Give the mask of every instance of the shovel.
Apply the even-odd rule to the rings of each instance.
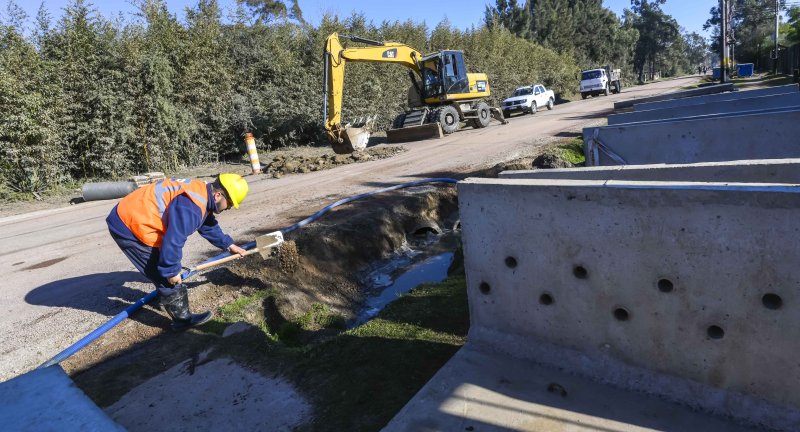
[[[272,249],[281,245],[284,241],[283,235],[281,231],[276,231],[271,233],[265,234],[256,238],[256,247],[246,251],[244,255],[235,254],[213,261],[201,264],[193,268],[190,268],[188,272],[191,273],[208,268],[223,264],[258,252],[264,260],[270,257]]]

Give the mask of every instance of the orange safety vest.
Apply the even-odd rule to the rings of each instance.
[[[129,194],[120,201],[117,207],[117,212],[121,220],[143,244],[153,247],[160,247],[166,230],[164,219],[167,209],[172,201],[181,194],[187,195],[201,210],[201,220],[205,219],[207,204],[207,185],[205,181],[172,178],[147,185]]]

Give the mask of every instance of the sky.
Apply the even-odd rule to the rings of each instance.
[[[394,21],[411,19],[416,22],[425,21],[431,29],[446,17],[453,26],[462,30],[481,25],[487,4],[495,5],[496,1],[484,0],[398,0],[299,0],[300,7],[306,20],[315,25],[319,23],[323,15],[327,12],[343,17],[350,16],[352,12],[363,12],[367,18],[379,23],[384,20]],[[703,31],[702,26],[709,17],[709,10],[719,2],[714,0],[668,0],[661,8],[665,13],[674,17],[680,25],[690,32],[694,31],[706,37],[710,37],[710,32]],[[40,4],[44,3],[53,18],[59,17],[68,0],[15,0],[31,17],[35,17]],[[111,16],[121,12],[128,14],[136,10],[128,1],[93,0],[93,4],[104,16]],[[168,8],[180,18],[184,16],[184,9],[195,5],[197,0],[167,0]],[[630,0],[603,0],[603,5],[620,16],[624,8],[630,8]],[[235,0],[219,0],[223,7],[233,7]],[[5,11],[5,0],[0,0],[0,4]]]

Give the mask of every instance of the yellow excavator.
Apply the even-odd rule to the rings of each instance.
[[[344,79],[344,69],[347,62],[383,62],[399,64],[408,68],[412,84],[408,96],[408,103],[411,110],[400,114],[395,118],[391,129],[387,133],[387,139],[390,143],[444,136],[459,129],[461,121],[476,128],[482,128],[488,125],[492,117],[506,124],[499,109],[490,107],[485,100],[491,93],[487,75],[483,73],[467,73],[462,51],[444,50],[426,56],[403,43],[389,42],[380,42],[354,36],[341,35],[334,33],[327,38],[323,57],[324,67],[324,122],[328,138],[335,152],[341,154],[351,153],[365,148],[375,122],[375,116],[358,119],[351,123],[342,124],[341,115]],[[343,48],[339,37],[369,46]]]

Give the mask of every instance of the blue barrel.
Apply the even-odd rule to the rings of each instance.
[[[739,77],[750,77],[753,75],[754,69],[754,64],[752,63],[747,63],[743,64],[738,64],[737,67],[737,73]]]

